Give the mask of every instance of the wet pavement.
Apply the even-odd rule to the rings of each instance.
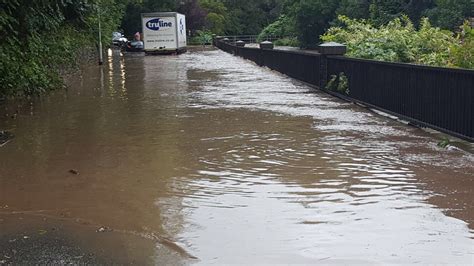
[[[69,89],[30,103],[26,102],[6,108],[3,113],[18,113],[15,119],[7,118],[0,121],[0,129],[10,132],[16,137],[0,147],[0,263],[147,264],[171,265],[194,264],[283,264],[352,263],[373,264],[401,263],[474,264],[474,158],[470,144],[460,142],[446,149],[438,147],[438,136],[324,94],[282,75],[221,51],[209,49],[193,49],[188,53],[178,56],[147,56],[110,51],[108,63],[104,67],[90,66],[71,78]]]

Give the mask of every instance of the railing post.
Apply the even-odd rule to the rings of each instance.
[[[234,44],[238,47],[245,47],[245,42],[241,40],[239,40]]]
[[[222,38],[224,37],[220,36],[213,35],[213,42],[214,46],[218,46],[218,44],[216,44],[224,39]]]
[[[260,43],[260,49],[263,49],[270,50],[274,48],[274,44],[270,41],[264,41]]]
[[[318,46],[318,50],[321,55],[320,66],[320,71],[319,88],[324,89],[327,83],[328,73],[328,56],[333,55],[338,55],[343,56],[346,52],[346,46],[342,44],[334,42],[327,42],[329,43],[324,43]]]

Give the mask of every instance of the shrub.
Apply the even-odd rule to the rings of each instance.
[[[344,72],[342,72],[338,74],[340,75],[331,75],[330,78],[325,87],[326,90],[333,91],[343,94],[349,95],[350,91],[349,86],[349,81],[347,77]]]
[[[196,36],[192,37],[189,43],[195,45],[204,45],[211,44],[212,42],[212,32],[208,30],[202,31],[198,30]]]
[[[462,45],[458,46],[457,45],[452,48],[453,54],[453,60],[455,65],[460,67],[474,69],[474,29],[470,25],[470,24],[467,20],[462,27],[458,37]]]
[[[411,21],[406,16],[392,20],[388,24],[376,27],[366,20],[357,20],[348,18],[340,15],[339,19],[343,25],[342,27],[331,27],[321,38],[325,41],[333,41],[343,43],[347,45],[347,55],[353,57],[386,61],[412,63],[447,67],[457,66],[452,53],[460,48],[459,39],[454,36],[452,32],[433,27],[426,18],[422,19],[419,30],[417,30]]]
[[[275,45],[280,46],[284,46],[299,47],[299,42],[297,38],[295,37],[286,37],[279,39],[274,42]]]

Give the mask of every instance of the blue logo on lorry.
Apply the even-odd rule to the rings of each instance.
[[[160,28],[167,28],[172,27],[172,22],[165,22],[160,19],[161,18],[157,18],[151,20],[146,23],[146,27],[151,30],[156,31],[160,30]]]

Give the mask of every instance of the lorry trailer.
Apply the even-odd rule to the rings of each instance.
[[[174,53],[179,54],[185,52],[187,48],[186,31],[186,21],[184,15],[176,12],[156,12],[152,13],[141,13],[142,23],[144,47],[145,54],[172,54]]]

